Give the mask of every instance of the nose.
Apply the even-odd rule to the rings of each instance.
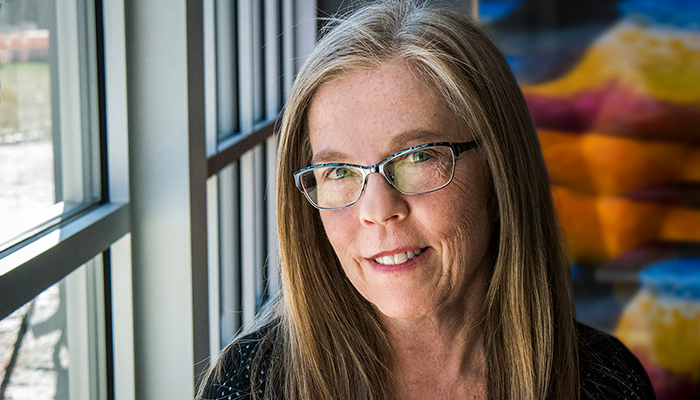
[[[359,216],[361,223],[368,226],[375,224],[386,224],[392,222],[400,222],[408,216],[409,207],[404,195],[391,186],[381,174],[374,173],[369,175],[362,197],[359,201]]]

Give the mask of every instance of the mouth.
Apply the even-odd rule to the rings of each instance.
[[[403,264],[416,257],[429,248],[427,247],[423,248],[394,253],[392,254],[386,254],[379,256],[377,256],[372,259],[376,264],[381,265],[390,266]]]

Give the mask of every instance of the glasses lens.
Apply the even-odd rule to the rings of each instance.
[[[384,171],[395,188],[406,194],[416,194],[425,193],[439,189],[448,184],[452,178],[454,170],[454,158],[451,149],[447,146],[431,146],[417,149],[398,156],[385,164]]]
[[[359,198],[362,188],[362,175],[361,171],[355,168],[344,166],[331,166],[325,167],[315,168],[305,172],[301,176],[301,182],[304,190],[309,199],[317,206],[323,208],[333,208],[342,207],[353,203]]]

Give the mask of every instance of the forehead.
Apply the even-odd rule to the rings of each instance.
[[[309,137],[315,163],[319,160],[319,155],[331,154],[335,156],[360,157],[375,159],[407,147],[432,141],[461,141],[467,138],[465,131],[445,100],[412,69],[405,62],[395,61],[378,67],[345,73],[321,86],[311,102],[308,115]]]

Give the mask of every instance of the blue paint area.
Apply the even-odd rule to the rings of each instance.
[[[513,55],[506,55],[505,57],[513,72],[516,76],[518,76],[522,74],[522,57],[517,56]]]
[[[571,275],[572,279],[574,279],[579,275],[580,271],[580,267],[573,265],[571,268]]]
[[[667,260],[655,263],[640,271],[639,276],[643,286],[658,292],[659,296],[667,296],[676,298],[687,299],[700,300],[700,258],[684,258],[682,259]]]
[[[521,84],[532,84],[549,80],[567,71],[571,68],[571,60],[566,57],[556,53],[550,53],[546,54],[540,53],[536,55],[530,54],[513,54],[505,55],[506,60]]]
[[[483,23],[489,23],[503,18],[507,16],[511,13],[524,2],[521,0],[496,0],[492,1],[479,1],[479,20]]]
[[[623,17],[630,16],[643,16],[661,24],[687,28],[700,29],[700,1],[696,0],[626,0],[617,4],[617,8],[621,13]]]

